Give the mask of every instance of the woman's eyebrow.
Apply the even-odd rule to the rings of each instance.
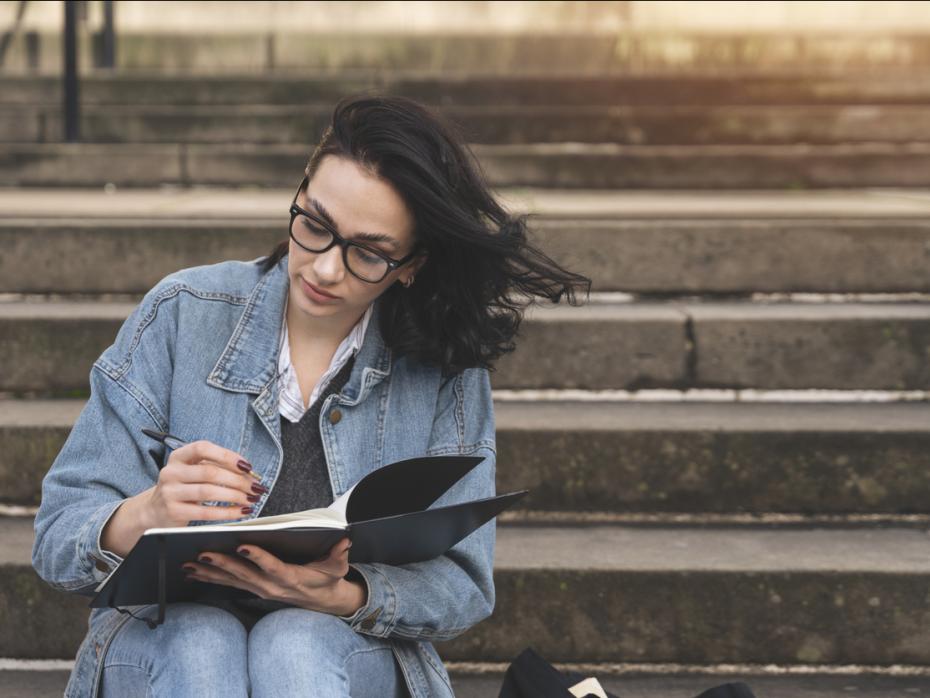
[[[388,244],[394,248],[398,248],[398,244],[395,239],[388,235],[380,233],[357,232],[349,239],[355,239],[373,242],[380,242]],[[313,206],[322,218],[338,232],[340,232],[332,216],[322,204],[314,198],[310,197],[308,200]]]

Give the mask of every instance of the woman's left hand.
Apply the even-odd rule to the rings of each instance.
[[[252,545],[241,545],[237,550],[238,556],[212,552],[202,552],[198,557],[198,562],[186,562],[182,567],[191,572],[187,578],[195,580],[235,587],[249,591],[262,598],[288,603],[296,606],[343,616],[351,615],[366,602],[366,589],[362,584],[344,579],[348,571],[348,550],[351,546],[349,539],[345,538],[334,545],[326,558],[300,565],[286,563],[262,548]]]

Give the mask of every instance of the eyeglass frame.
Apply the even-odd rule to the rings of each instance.
[[[309,175],[305,175],[295,194],[289,209],[290,214],[289,237],[300,247],[306,251],[316,254],[321,254],[327,252],[335,245],[341,246],[343,264],[348,272],[363,282],[377,284],[384,280],[391,272],[412,260],[419,252],[419,245],[415,245],[411,253],[399,260],[394,259],[376,249],[344,238],[331,226],[319,216],[308,211],[299,206],[296,202],[300,193],[309,182]],[[293,233],[293,225],[297,215],[304,215],[319,225],[331,235],[331,242],[323,250],[311,250],[297,240]],[[352,270],[348,262],[348,248],[351,246],[357,247],[380,258],[388,265],[383,277],[374,281],[363,278]]]

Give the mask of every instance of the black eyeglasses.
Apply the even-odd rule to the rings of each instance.
[[[301,248],[314,253],[322,253],[327,251],[334,245],[339,245],[342,250],[342,256],[346,269],[354,276],[367,283],[379,283],[392,271],[413,259],[417,253],[416,246],[410,254],[399,260],[394,259],[373,248],[348,240],[339,235],[326,221],[298,206],[296,202],[300,192],[309,183],[306,175],[296,192],[290,208],[291,219],[289,229],[289,235]]]

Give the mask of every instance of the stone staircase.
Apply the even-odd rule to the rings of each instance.
[[[48,589],[31,568],[32,519],[41,481],[84,403],[89,369],[147,288],[177,268],[229,259],[254,259],[285,235],[286,208],[331,102],[346,91],[385,90],[433,103],[460,120],[490,178],[514,209],[536,213],[535,234],[550,253],[594,277],[594,298],[583,308],[540,308],[530,314],[517,350],[493,376],[498,424],[499,490],[529,487],[524,509],[501,517],[496,556],[497,607],[492,618],[440,648],[462,696],[496,696],[504,666],[527,645],[554,661],[597,675],[619,696],[686,698],[735,676],[750,683],[760,697],[910,696],[930,693],[930,467],[930,274],[928,82],[919,75],[829,75],[764,74],[547,77],[339,73],[308,77],[91,76],[85,84],[84,144],[59,143],[57,83],[45,78],[0,78],[0,489],[0,697],[59,695],[86,624],[87,600]]]

